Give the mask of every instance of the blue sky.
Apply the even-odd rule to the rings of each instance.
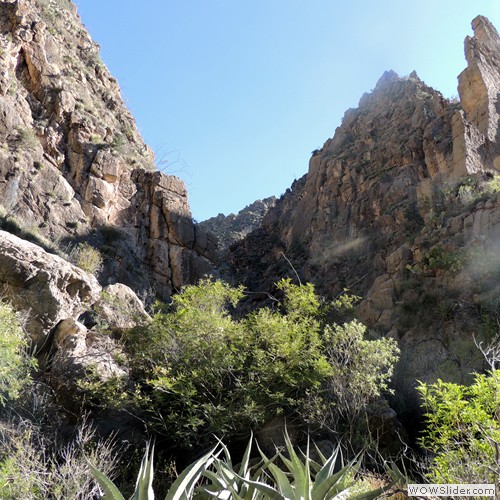
[[[311,151],[321,146],[334,132],[346,110],[356,106],[362,94],[371,90],[385,70],[392,69],[402,76],[415,70],[424,81],[448,97],[457,94],[457,76],[464,67],[463,39],[472,33],[470,22],[478,14],[486,15],[500,30],[500,0],[377,0],[143,0],[75,0],[81,17],[92,36],[101,46],[102,59],[119,82],[124,99],[134,116],[145,141],[154,149],[166,172],[179,176],[187,184],[193,217],[200,221],[220,213],[234,213],[255,200],[272,195],[280,196],[292,182],[307,172]]]

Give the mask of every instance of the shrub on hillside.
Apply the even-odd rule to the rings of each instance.
[[[440,381],[429,385],[421,383],[418,389],[423,399],[423,405],[426,410],[427,425],[423,436],[420,441],[421,445],[433,454],[428,477],[431,483],[495,483],[500,486],[500,425],[499,421],[500,403],[500,370],[493,370],[487,374],[478,374],[470,387]]]
[[[29,375],[30,370],[34,367],[35,361],[27,355],[27,339],[21,327],[21,324],[18,316],[9,304],[0,302],[0,406],[4,405],[8,399],[14,399],[18,397],[23,389],[30,380]]]
[[[321,301],[311,285],[294,286],[290,280],[283,280],[277,285],[284,295],[283,300],[273,308],[262,308],[237,321],[231,315],[231,310],[243,296],[243,290],[217,281],[204,280],[198,286],[188,286],[156,314],[151,325],[127,335],[126,347],[140,401],[150,423],[177,443],[189,446],[202,445],[212,440],[214,434],[220,437],[243,435],[280,415],[311,425],[332,425],[324,420],[325,412],[339,413],[341,409],[346,417],[354,406],[358,413],[385,390],[397,353],[394,340],[364,341],[364,328],[357,322],[327,326]]]
[[[95,275],[101,268],[103,263],[103,259],[100,253],[97,249],[86,243],[81,243],[72,251],[70,257],[72,262],[83,270],[90,274]]]

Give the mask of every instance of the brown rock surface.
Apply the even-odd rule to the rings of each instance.
[[[38,348],[42,348],[47,341],[52,330],[61,320],[71,317],[76,318],[98,299],[101,288],[96,279],[58,256],[49,254],[36,245],[21,239],[7,232],[0,231],[0,295],[12,302],[15,308],[27,313],[27,329]]]
[[[132,328],[139,324],[143,324],[151,319],[145,310],[142,303],[130,288],[122,284],[118,283],[113,285],[109,285],[104,288],[101,293],[100,299],[94,304],[93,309],[100,319],[106,325],[115,333],[122,333],[128,329]]]
[[[131,115],[123,103],[117,83],[100,60],[97,44],[92,41],[81,22],[74,5],[68,1],[21,0],[14,2],[0,2],[0,145],[0,208],[53,241],[59,241],[64,248],[86,240],[103,252],[106,263],[100,280],[104,283],[118,281],[124,282],[142,294],[153,292],[167,298],[174,288],[193,281],[213,270],[207,257],[214,251],[214,242],[193,224],[184,184],[178,179],[155,172],[154,155],[142,140]],[[184,255],[182,269],[173,269],[180,259],[171,258],[170,244],[178,246]],[[170,280],[176,275],[175,284]]]
[[[312,154],[307,174],[293,185],[266,215],[260,228],[230,250],[229,257],[233,273],[252,290],[270,291],[273,283],[283,276],[295,277],[290,260],[302,280],[315,283],[320,292],[333,297],[346,287],[364,298],[358,309],[359,317],[371,327],[373,335],[388,335],[399,340],[404,353],[395,382],[407,404],[414,396],[415,379],[434,380],[438,377],[463,382],[472,370],[483,367],[483,360],[472,340],[473,335],[492,335],[482,317],[486,315],[495,321],[500,301],[497,284],[500,279],[500,204],[498,167],[500,72],[500,38],[488,19],[479,16],[473,22],[474,36],[466,39],[467,68],[459,77],[460,102],[450,101],[421,81],[415,72],[403,79],[393,72],[385,72],[371,93],[362,96],[358,108],[347,111],[333,138]]]

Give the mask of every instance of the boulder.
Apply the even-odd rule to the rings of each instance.
[[[100,299],[94,304],[94,310],[101,320],[108,325],[111,331],[115,333],[121,334],[126,330],[131,328],[139,324],[147,323],[151,318],[145,310],[143,304],[134,292],[124,284],[118,283],[106,286],[102,291]]]
[[[95,277],[88,274],[57,255],[50,254],[36,245],[4,231],[0,231],[0,294],[11,302],[17,310],[27,312],[26,328],[37,348],[41,348],[47,342],[48,336],[60,321],[67,318],[76,318],[98,300],[101,288]]]
[[[99,382],[106,382],[115,378],[122,379],[127,376],[127,372],[117,361],[120,357],[120,351],[114,340],[107,334],[90,330],[70,317],[60,323],[55,330],[55,352],[52,357],[50,368],[50,384],[60,402],[64,404],[67,409],[79,405],[80,384]]]

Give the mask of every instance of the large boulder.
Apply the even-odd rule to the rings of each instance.
[[[40,247],[7,232],[0,230],[0,295],[10,301],[17,310],[26,312],[26,328],[37,348],[41,349],[47,342],[48,336],[60,321],[67,318],[76,318],[99,299],[101,288],[96,278],[58,256],[47,252]]]

